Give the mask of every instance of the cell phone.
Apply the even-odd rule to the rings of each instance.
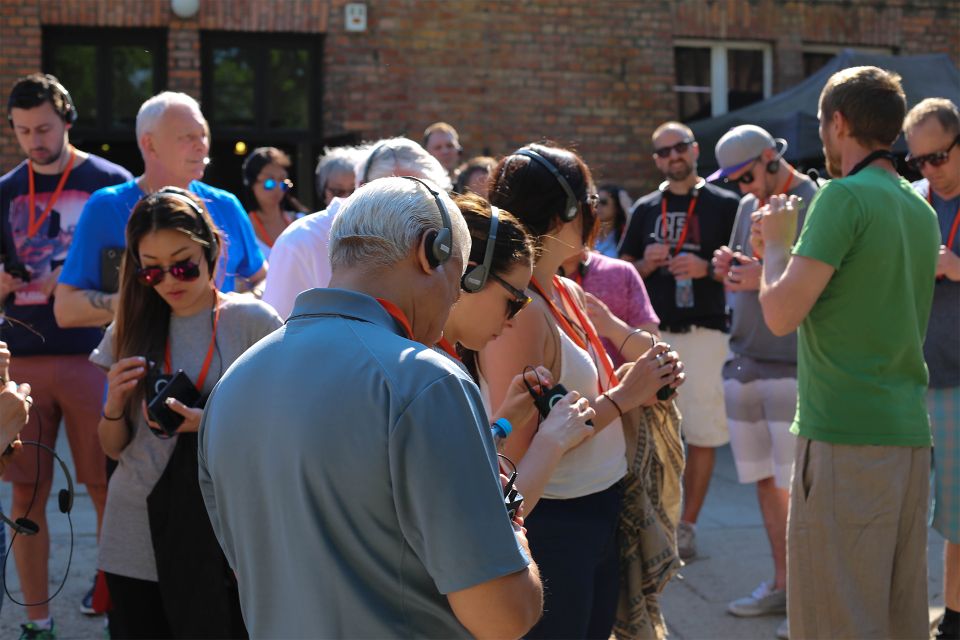
[[[19,279],[25,283],[29,283],[31,280],[31,273],[22,262],[12,262],[4,265],[4,271],[12,277]]]
[[[547,417],[552,409],[559,400],[566,396],[569,392],[563,385],[559,383],[552,387],[544,388],[542,392],[538,394],[530,388],[530,392],[534,400],[540,414],[543,418]],[[588,420],[586,424],[593,426],[592,420]]]
[[[174,398],[188,407],[195,407],[201,399],[201,395],[187,375],[182,370],[178,370],[166,384],[162,384],[162,377],[154,384],[160,388],[155,388],[156,394],[148,404],[147,409],[148,416],[161,427],[166,436],[173,435],[183,422],[185,417],[169,408],[166,404],[167,398]]]
[[[115,293],[119,290],[120,270],[123,248],[117,247],[107,247],[101,250],[100,261],[101,290],[108,293]]]

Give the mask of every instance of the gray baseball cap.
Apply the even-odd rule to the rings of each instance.
[[[710,181],[725,177],[740,170],[756,159],[767,149],[780,147],[778,151],[778,157],[782,157],[788,146],[787,141],[781,138],[774,139],[769,132],[759,126],[751,125],[740,125],[731,129],[721,137],[715,148],[715,156],[720,168],[706,179]]]

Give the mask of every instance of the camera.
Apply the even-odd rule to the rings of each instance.
[[[161,437],[167,437],[172,436],[184,421],[185,417],[171,409],[166,405],[167,398],[174,398],[188,407],[196,407],[201,399],[201,395],[187,375],[180,369],[173,375],[161,373],[158,367],[153,367],[147,375],[146,385],[147,412],[149,419],[161,426],[161,432],[151,427],[155,434]]]
[[[542,392],[538,394],[532,389],[529,390],[534,399],[535,404],[542,418],[546,418],[557,402],[569,393],[563,385],[558,383],[556,386],[543,388]],[[586,425],[594,426],[592,420],[587,420]]]

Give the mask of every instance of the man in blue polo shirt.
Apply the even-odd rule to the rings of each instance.
[[[136,122],[136,135],[145,166],[144,173],[137,179],[95,192],[84,208],[72,245],[57,286],[54,310],[58,323],[63,327],[102,326],[112,321],[116,302],[118,257],[125,245],[125,226],[132,209],[141,198],[165,186],[175,186],[190,190],[202,199],[212,218],[228,239],[217,268],[216,282],[222,292],[236,290],[238,276],[249,287],[264,279],[267,266],[256,243],[254,231],[241,205],[234,195],[201,182],[208,161],[209,143],[209,128],[197,102],[184,93],[163,92],[147,100],[140,108]]]

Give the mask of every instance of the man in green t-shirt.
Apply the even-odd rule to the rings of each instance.
[[[795,247],[797,199],[778,196],[759,212],[752,241],[764,254],[760,301],[765,321],[773,333],[782,336],[798,328],[798,406],[792,429],[798,436],[788,524],[788,615],[792,640],[810,637],[924,637],[928,634],[926,532],[931,437],[925,402],[927,375],[922,348],[931,306],[940,235],[934,212],[895,170],[890,149],[899,134],[907,107],[899,76],[872,66],[841,70],[829,79],[820,96],[820,131],[828,171],[835,179],[822,188],[812,202]]]

